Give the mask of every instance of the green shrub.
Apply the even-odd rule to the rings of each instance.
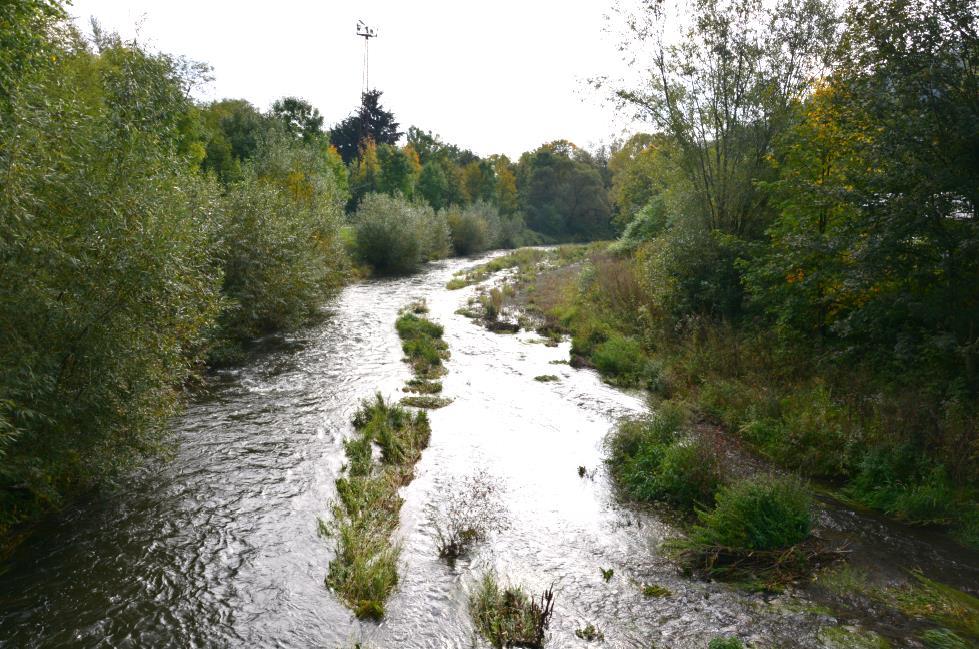
[[[492,205],[478,200],[474,205],[463,207],[452,207],[445,210],[445,217],[450,229],[452,244],[454,250],[457,255],[468,255],[497,247],[501,244],[502,230],[501,218],[496,207]]]
[[[224,273],[223,294],[230,300],[221,317],[222,335],[240,342],[267,332],[295,327],[313,314],[340,284],[343,256],[339,241],[340,197],[322,178],[316,181],[323,193],[316,198],[299,199],[275,178],[259,178],[252,172],[246,172],[245,178],[229,187],[222,205],[221,229],[216,233],[220,259]]]
[[[691,509],[698,505],[703,506],[710,505],[721,484],[719,460],[713,450],[703,440],[684,440],[673,444],[666,449],[660,462],[656,481],[661,498],[681,507]]]
[[[410,202],[403,198],[379,194],[370,194],[364,197],[352,219],[356,232],[356,248],[358,257],[380,273],[400,274],[414,272],[422,262],[447,256],[449,248],[449,231],[444,214],[437,214],[427,205]]]
[[[640,501],[665,501],[691,510],[696,505],[709,505],[721,482],[719,462],[714,452],[702,441],[689,439],[678,432],[683,418],[677,409],[664,405],[662,409],[651,417],[640,419],[626,419],[621,422],[606,444],[607,460],[611,474],[617,485],[627,497]]]
[[[712,510],[699,513],[700,523],[691,531],[691,539],[695,544],[749,551],[756,550],[777,550],[787,548],[807,539],[812,526],[812,498],[804,484],[795,479],[761,475],[722,488],[716,495],[716,505]]]
[[[644,374],[647,364],[647,358],[640,345],[635,339],[615,334],[596,346],[591,355],[592,362],[604,378],[614,383],[625,385],[639,385],[643,383]]]
[[[182,386],[192,377],[206,349],[206,336],[219,310],[220,273],[211,256],[212,215],[219,199],[216,185],[192,171],[192,162],[180,152],[179,122],[191,107],[183,89],[188,82],[177,61],[104,36],[98,54],[69,34],[65,49],[51,42],[52,56],[7,101],[8,86],[0,90],[0,177],[0,457],[0,535],[16,523],[62,504],[66,496],[125,471],[147,454],[165,450],[168,418],[177,410]],[[65,29],[37,25],[32,37],[42,41]],[[5,50],[1,59],[19,55]]]

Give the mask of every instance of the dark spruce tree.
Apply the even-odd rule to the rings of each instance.
[[[362,141],[370,138],[377,144],[396,144],[402,135],[393,113],[384,109],[380,103],[381,90],[372,90],[362,94],[361,104],[357,111],[337,125],[330,133],[331,142],[337,149],[346,164],[357,158]]]

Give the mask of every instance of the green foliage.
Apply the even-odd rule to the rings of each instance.
[[[62,4],[54,0],[22,0],[17,2],[6,2],[0,5],[0,116],[6,117],[19,85],[34,72],[38,72],[49,64],[52,57],[56,58],[60,53],[48,36],[66,16]]]
[[[442,363],[449,355],[447,344],[442,340],[443,330],[442,326],[412,312],[406,311],[401,314],[396,322],[396,328],[402,341],[402,348],[407,361],[411,364],[417,379],[430,379],[441,375],[445,371]]]
[[[424,411],[413,415],[400,406],[389,404],[378,393],[374,399],[363,401],[352,419],[357,436],[345,442],[348,476],[336,479],[337,496],[331,507],[333,523],[319,522],[320,533],[336,539],[334,558],[330,562],[326,582],[350,607],[359,618],[381,619],[385,611],[385,603],[399,580],[397,571],[400,548],[390,539],[397,526],[402,501],[398,493],[400,486],[411,480],[412,468],[429,441],[431,429]],[[377,467],[371,455],[374,442],[380,447],[382,465]]]
[[[284,97],[273,102],[270,112],[270,117],[279,121],[290,136],[300,139],[306,144],[320,143],[325,135],[322,130],[323,118],[319,111],[307,101],[296,97]]]
[[[558,141],[544,145],[535,151],[521,156],[517,172],[517,181],[520,197],[520,207],[529,228],[560,240],[593,240],[610,232],[611,208],[604,182],[594,162],[588,154],[569,142]]]
[[[423,261],[440,258],[447,255],[449,244],[449,230],[444,215],[437,214],[430,207],[410,202],[403,198],[371,193],[365,197],[352,218],[356,232],[356,248],[358,257],[363,261],[370,264],[380,273],[407,273],[416,270]]]
[[[4,178],[0,201],[0,390],[0,454],[0,531],[42,509],[61,504],[65,495],[128,468],[145,453],[162,450],[166,420],[178,404],[178,389],[192,374],[205,348],[205,336],[219,309],[220,272],[209,255],[216,187],[194,175],[180,154],[180,117],[190,106],[183,90],[186,79],[177,61],[162,55],[152,55],[105,36],[96,55],[76,41],[11,98],[10,118],[0,119],[0,173]],[[6,62],[5,74],[26,64]]]
[[[716,495],[716,505],[712,510],[699,513],[700,523],[691,531],[691,540],[698,545],[748,550],[778,550],[788,548],[807,539],[813,523],[811,495],[802,483],[794,479],[763,475],[724,486]]]
[[[377,147],[378,160],[380,167],[380,174],[376,190],[393,196],[400,195],[409,199],[413,197],[415,188],[415,177],[411,159],[405,151],[389,144],[382,144]]]
[[[553,609],[553,593],[549,590],[544,592],[538,601],[526,593],[522,588],[514,586],[501,588],[493,574],[486,572],[470,596],[469,608],[475,628],[495,647],[500,648],[517,646],[535,648],[542,648]]]
[[[708,649],[744,649],[744,645],[736,636],[727,636],[723,637],[718,637],[711,640],[708,644]]]
[[[719,461],[714,452],[702,441],[688,438],[679,432],[683,417],[675,408],[666,406],[648,418],[623,420],[607,441],[607,460],[611,475],[626,497],[643,502],[664,501],[691,511],[696,507],[711,504],[721,482]]]
[[[241,179],[243,165],[257,155],[262,140],[270,130],[274,129],[274,124],[246,100],[223,100],[204,106],[201,110],[205,143],[205,156],[201,164],[202,170],[214,173],[222,182],[229,183]]]
[[[453,249],[457,255],[468,255],[498,247],[503,241],[503,224],[500,215],[495,207],[488,203],[480,201],[466,208],[451,208],[446,211],[446,221],[448,222]]]
[[[330,172],[311,166],[309,158],[317,154],[270,143],[263,153],[263,158],[247,170],[243,179],[229,186],[222,207],[221,228],[216,234],[216,246],[224,273],[223,293],[231,301],[221,317],[223,334],[233,341],[242,341],[267,332],[296,326],[312,315],[340,284],[344,262],[338,234],[342,200]]]
[[[971,644],[954,632],[947,629],[930,629],[923,632],[920,637],[928,649],[968,649],[973,645]]]
[[[366,140],[370,140],[377,145],[395,145],[402,135],[398,130],[398,124],[393,113],[383,108],[380,103],[381,91],[371,90],[362,94],[361,103],[356,112],[336,126],[330,132],[330,140],[348,165],[356,159]]]
[[[591,353],[591,361],[606,380],[619,385],[642,385],[647,361],[646,356],[638,342],[630,337],[613,335],[606,340],[598,344]]]
[[[915,523],[933,524],[947,522],[957,506],[953,487],[944,468],[911,448],[906,446],[895,448],[882,447],[873,449],[864,456],[857,475],[847,489],[847,493],[868,504],[900,519]]]

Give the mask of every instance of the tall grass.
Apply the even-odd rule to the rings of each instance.
[[[337,496],[331,507],[332,522],[320,521],[320,532],[335,539],[335,554],[329,565],[326,583],[360,618],[382,619],[385,611],[385,603],[398,582],[398,558],[401,550],[392,540],[402,502],[397,490],[411,479],[414,465],[430,439],[430,426],[425,412],[413,414],[397,405],[389,404],[378,393],[373,400],[364,400],[353,419],[356,436],[346,442],[347,475],[336,480]],[[380,447],[380,465],[373,460],[374,443]]]

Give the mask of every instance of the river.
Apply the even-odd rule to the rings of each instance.
[[[537,591],[552,584],[558,597],[548,647],[589,647],[573,631],[590,623],[602,631],[609,647],[704,647],[712,636],[737,633],[761,646],[829,647],[820,631],[838,620],[813,606],[801,590],[774,597],[682,577],[656,546],[676,531],[654,512],[640,512],[617,504],[601,464],[603,439],[617,418],[644,410],[644,397],[604,385],[594,372],[552,363],[568,358],[568,343],[547,348],[536,334],[494,335],[455,312],[475,290],[448,291],[443,287],[454,271],[478,263],[474,258],[432,263],[416,277],[364,281],[345,288],[321,323],[266,344],[243,367],[219,373],[172,425],[180,445],[171,461],[154,461],[115,488],[90,497],[42,524],[18,549],[0,577],[0,647],[353,647],[477,647],[467,612],[467,590],[485,568]],[[317,517],[327,517],[335,480],[344,461],[342,441],[353,432],[349,422],[360,400],[379,392],[397,398],[408,373],[393,324],[399,308],[418,298],[427,299],[431,318],[443,324],[451,355],[443,391],[454,403],[430,414],[434,434],[404,495],[399,537],[403,545],[401,579],[382,624],[357,621],[323,584],[333,543],[317,535]],[[497,479],[508,507],[509,526],[453,566],[438,558],[426,512],[448,480],[482,469]],[[881,552],[878,540],[896,536],[888,522],[832,506],[821,514],[825,526]],[[875,560],[918,552],[961,580],[979,579],[970,558],[913,538]],[[641,592],[641,583],[663,585],[672,596],[646,599]],[[543,383],[533,379],[542,374],[556,374],[560,381]],[[610,581],[603,580],[602,567],[615,570]],[[577,467],[585,466],[592,475],[580,478]]]

